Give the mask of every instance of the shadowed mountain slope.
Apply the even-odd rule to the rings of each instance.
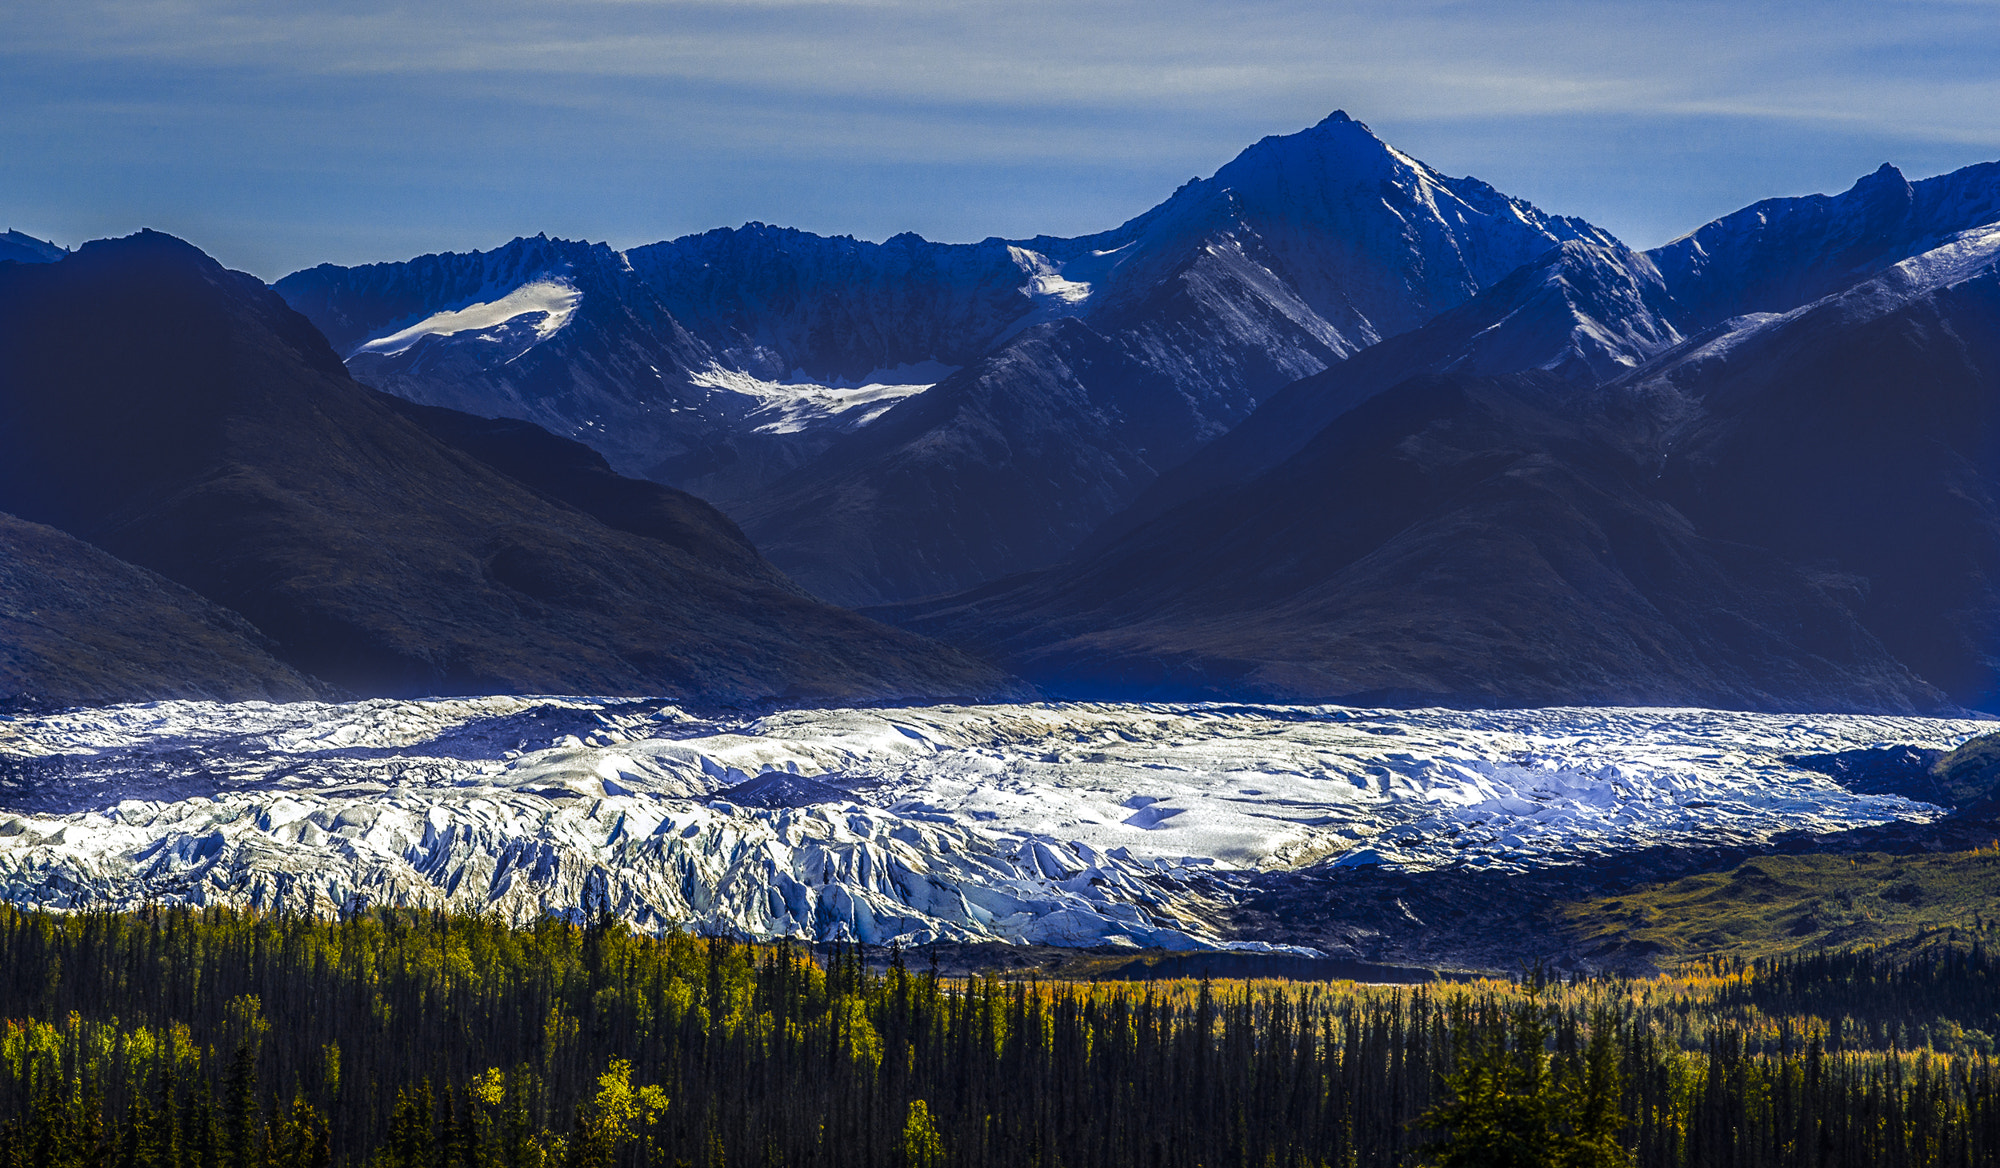
[[[269,642],[243,618],[150,571],[129,564],[58,530],[0,513],[0,701],[26,699],[54,705],[95,704],[164,699],[293,700],[329,696],[325,687],[272,657]]]
[[[1648,473],[1595,418],[1580,418],[1563,385],[1545,377],[1499,380],[1450,377],[1411,380],[1354,408],[1284,463],[1247,484],[1182,505],[1081,561],[1011,583],[884,614],[989,654],[1054,692],[1072,696],[1201,697],[1400,704],[1649,704],[1790,709],[1940,709],[1943,696],[1895,661],[1834,597],[1773,553],[1708,537],[1647,490]]]
[[[851,603],[920,596],[1054,563],[1158,476],[1240,423],[1273,390],[1451,308],[1558,243],[1616,248],[1615,240],[1580,221],[1551,216],[1471,179],[1449,179],[1376,139],[1362,124],[1337,114],[1307,131],[1260,141],[1209,179],[1190,182],[1164,204],[1114,231],[1086,239],[1025,241],[1082,291],[1069,319],[1029,328],[978,362],[734,508],[752,537],[819,594]]]
[[[1892,267],[1859,286],[1783,316],[1744,320],[1733,330],[1663,358],[1626,388],[1677,422],[1661,436],[1661,493],[1707,532],[1769,548],[1814,574],[1828,590],[1839,592],[1885,647],[1921,675],[1970,708],[2000,710],[2000,227],[1986,227]]]
[[[1131,506],[1107,522],[1084,548],[1086,554],[1143,522],[1207,492],[1243,483],[1294,455],[1335,418],[1369,398],[1414,376],[1449,373],[1495,376],[1541,370],[1570,385],[1582,386],[1626,372],[1683,339],[1672,322],[1679,311],[1650,260],[1621,246],[1567,242],[1512,273],[1471,300],[1440,315],[1422,327],[1385,340],[1324,371],[1278,390],[1241,424],[1160,477]]]
[[[23,263],[46,263],[58,261],[67,254],[64,249],[52,243],[38,239],[15,230],[9,230],[0,234],[0,262],[11,261]]]
[[[624,497],[590,467],[533,486],[495,470],[491,460],[440,442],[382,395],[354,383],[314,327],[251,277],[228,271],[171,236],[145,234],[90,245],[57,264],[0,268],[0,312],[17,325],[0,338],[0,508],[71,533],[186,586],[248,618],[291,666],[361,693],[540,692],[645,693],[720,700],[908,698],[1005,692],[1003,677],[951,650],[808,599],[752,551],[730,523],[701,502],[645,485],[646,498]]]
[[[1096,539],[1084,556],[1059,568],[950,598],[884,611],[911,626],[979,648],[1057,692],[1534,704],[1553,702],[1679,703],[1776,709],[1928,710],[2000,707],[2000,416],[2000,228],[1984,228],[1889,268],[1850,289],[1784,315],[1740,318],[1604,384],[1544,372],[1499,381],[1425,371],[1463,368],[1483,351],[1533,352],[1498,335],[1524,327],[1547,336],[1546,316],[1506,314],[1492,333],[1471,327],[1495,314],[1479,301],[1443,318],[1295,389],[1333,419],[1277,466],[1209,487]],[[1311,417],[1283,394],[1265,408]]]

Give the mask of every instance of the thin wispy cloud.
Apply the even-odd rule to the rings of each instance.
[[[1859,4],[1575,3],[920,3],[507,0],[471,5],[222,0],[19,0],[0,11],[0,212],[15,226],[57,234],[195,221],[228,235],[228,212],[268,201],[260,218],[294,225],[282,238],[208,240],[263,272],[333,255],[381,219],[379,257],[423,236],[452,247],[555,226],[629,242],[758,217],[877,236],[907,227],[950,238],[1108,227],[1263,134],[1294,130],[1342,107],[1447,172],[1469,172],[1636,236],[1688,225],[1738,188],[1777,193],[1838,180],[1884,149],[1921,171],[2000,153],[2000,25],[1994,4],[1964,0]],[[1708,136],[1717,172],[1688,174],[1688,152]],[[285,173],[333,176],[327,189],[288,189]]]

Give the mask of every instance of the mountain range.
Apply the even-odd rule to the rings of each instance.
[[[140,696],[299,697],[335,690],[364,694],[495,692],[641,693],[704,700],[884,700],[1014,692],[1000,672],[947,648],[809,598],[764,560],[725,516],[683,492],[614,475],[592,451],[533,427],[412,406],[354,382],[319,332],[255,278],[225,270],[187,243],[148,232],[87,245],[57,262],[0,265],[0,498],[10,555],[0,613],[36,634],[10,643],[3,680],[14,692],[57,702]],[[144,650],[79,674],[74,658],[113,657],[124,640]]]
[[[10,232],[0,247],[0,509],[20,518],[0,536],[101,590],[103,610],[188,638],[187,661],[257,663],[181,684],[188,696],[553,690],[803,700],[1045,693],[1081,697],[1506,705],[1585,703],[1926,712],[2000,708],[2000,448],[1995,442],[2000,163],[1912,183],[1887,165],[1840,195],[1766,200],[1650,251],[1414,160],[1340,113],[1303,132],[1266,139],[1127,223],[1098,235],[942,244],[903,234],[879,244],[752,224],[630,249],[529,237],[488,252],[293,273],[268,290],[157,234],[63,250]],[[53,611],[53,568],[0,578],[12,613]],[[42,650],[15,672],[50,679],[60,652]]]
[[[2000,231],[1992,228],[1992,166],[1913,184],[1880,170],[1841,196],[1764,203],[1647,255],[1567,244],[1456,309],[1272,396],[1252,418],[1163,478],[1068,563],[1041,574],[890,612],[911,626],[973,646],[1044,684],[1065,691],[1457,703],[1641,702],[1763,708],[1994,709],[1996,532],[1995,390]],[[1729,242],[1765,255],[1751,266],[1717,259]],[[1728,275],[1753,273],[1729,313]],[[1834,290],[1798,305],[1782,289]]]
[[[947,245],[900,235],[879,245],[751,225],[618,252],[602,246],[520,239],[493,253],[292,274],[275,287],[326,333],[360,379],[416,401],[530,420],[602,450],[616,467],[701,494],[726,509],[775,563],[820,597],[848,605],[897,601],[979,584],[1001,573],[1051,565],[1169,468],[1249,415],[1265,395],[1461,302],[1561,241],[1615,242],[1585,222],[1548,215],[1473,179],[1450,179],[1386,146],[1359,123],[1337,113],[1309,131],[1256,143],[1209,179],[1191,181],[1154,209],[1100,235]],[[526,287],[570,290],[575,306],[469,329],[507,309],[483,309]]]

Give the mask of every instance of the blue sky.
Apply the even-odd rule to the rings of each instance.
[[[1101,230],[1139,212],[1265,134],[1295,132],[1340,107],[1410,154],[1651,246],[1759,197],[1839,190],[1886,160],[1916,177],[2000,157],[2000,1],[1848,3],[1304,2],[829,0],[474,0],[449,4],[272,0],[10,0],[0,7],[0,224],[66,244],[149,226],[183,235],[229,264],[271,278],[319,261],[350,263],[485,246],[538,231],[628,245],[754,220],[876,239],[907,229],[941,240]]]

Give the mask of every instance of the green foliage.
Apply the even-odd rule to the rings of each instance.
[[[652,1125],[668,1103],[664,1093],[656,1084],[635,1089],[631,1082],[631,1064],[618,1058],[598,1080],[599,1091],[580,1111],[563,1153],[564,1168],[611,1168],[627,1147],[640,1137],[644,1127]]]
[[[946,1161],[942,1139],[932,1122],[927,1104],[921,1099],[911,1100],[903,1131],[902,1150],[902,1168],[941,1168]]]
[[[1659,979],[1396,988],[1306,983],[1006,983],[913,973],[899,958],[880,976],[845,949],[815,960],[795,946],[636,935],[611,921],[511,929],[492,921],[404,911],[366,913],[336,923],[218,911],[56,916],[1,909],[0,1168],[966,1168],[1309,1168],[1436,1163],[1651,1168],[1870,1165],[1972,1168],[2000,1155],[2000,1075],[1970,1035],[1993,1032],[1995,964],[1979,952],[1951,950],[1828,964],[1719,962]]]
[[[1622,1109],[1621,1043],[1616,1016],[1600,1008],[1591,1018],[1589,1042],[1581,1056],[1555,1060],[1551,1066],[1549,1013],[1535,985],[1527,995],[1502,1012],[1460,1013],[1453,1019],[1455,1063],[1444,1079],[1449,1098],[1426,1113],[1421,1122],[1445,1133],[1427,1149],[1436,1168],[1624,1168],[1633,1158],[1619,1140],[1627,1124]]]

